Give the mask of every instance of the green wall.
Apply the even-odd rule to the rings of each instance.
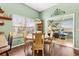
[[[0,7],[3,9],[4,9],[5,12],[4,15],[7,16],[11,17],[12,14],[15,14],[24,16],[36,19],[37,18],[39,18],[39,13],[36,11],[32,9],[27,6],[23,5],[25,4],[17,3],[19,4],[15,3],[0,3]],[[12,22],[10,21],[5,21],[5,25],[4,26],[0,26],[0,31],[5,31],[3,32],[7,31],[10,31],[9,27],[10,28],[11,28]]]
[[[75,30],[74,37],[75,35],[74,41],[75,47],[78,48],[79,48],[79,4],[75,3],[62,3],[57,5],[56,5],[48,9],[41,12],[41,16],[44,21],[48,18],[50,18],[50,16],[54,11],[57,7],[58,8],[65,11],[67,13],[65,14],[70,14],[74,13],[75,14],[75,18],[74,23],[75,21],[74,25],[75,29],[74,32]],[[44,29],[45,31],[45,28]]]
[[[39,12],[38,12],[27,6],[23,4],[19,3],[0,3],[0,7],[3,9],[4,9],[5,12],[4,15],[7,16],[11,17],[12,14],[15,14],[28,17],[36,19],[37,18],[39,18]],[[12,26],[12,22],[10,21],[5,20],[4,23],[6,24],[4,26],[0,26],[0,31],[5,32],[5,35],[9,34],[7,33],[13,30],[11,28]],[[18,39],[13,39],[13,44],[14,46],[19,44],[23,43],[23,38],[16,38]]]
[[[22,3],[0,3],[0,8],[1,6],[3,10],[4,8],[5,14],[8,16],[12,16],[10,15],[15,14],[25,16],[33,18],[38,18],[39,17],[39,13],[31,8],[27,6]]]
[[[59,8],[67,12],[66,13],[66,14],[70,14],[74,13],[75,15],[75,20],[74,20],[75,22],[74,27],[75,25],[75,30],[74,30],[75,32],[74,37],[75,35],[74,44],[75,42],[75,47],[78,48],[79,48],[79,43],[78,45],[79,41],[78,37],[79,35],[79,26],[78,28],[79,24],[78,25],[79,21],[78,18],[79,20],[79,4],[75,3],[76,4],[72,3],[73,4],[69,3],[65,3],[56,5],[48,9],[43,11],[39,14],[40,13],[32,9],[27,6],[23,5],[25,4],[17,3],[19,4],[15,3],[0,3],[0,7],[1,7],[5,10],[5,14],[3,15],[10,16],[10,18],[12,14],[15,14],[29,17],[33,18],[37,18],[41,17],[43,20],[44,21],[46,20],[44,19],[50,18],[50,16],[54,11],[56,8]],[[7,33],[7,32],[11,31],[12,22],[10,21],[5,21],[4,20],[5,24],[4,26],[0,26],[0,31],[4,31],[6,35]],[[20,44],[23,42],[22,39],[15,39],[13,42],[17,40],[19,42],[20,41],[19,45]],[[18,44],[17,43],[16,41],[14,45]],[[40,16],[39,17],[39,15],[40,15]],[[45,28],[44,29],[45,31]]]

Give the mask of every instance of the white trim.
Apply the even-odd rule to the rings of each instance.
[[[79,48],[75,48],[73,49],[79,50]]]
[[[73,17],[73,48],[74,48],[74,20],[75,20],[75,14],[73,13],[72,14],[58,15],[58,16],[54,16],[54,17],[52,17],[45,20],[45,29],[44,30],[45,30],[45,34],[46,34],[45,36],[47,35],[47,31],[49,30],[47,29],[48,23],[47,23],[48,20],[56,19],[56,18],[62,18],[63,19],[67,17]],[[63,17],[65,17],[63,18]]]
[[[11,47],[13,48],[18,47],[24,45],[24,43]]]
[[[74,28],[75,24],[74,25],[75,21],[75,14],[73,14],[73,46],[75,49],[75,43],[74,42],[75,38],[74,36],[75,28],[74,30],[75,26]]]

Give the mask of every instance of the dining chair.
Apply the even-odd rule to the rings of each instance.
[[[8,45],[2,47],[1,49],[0,47],[0,55],[6,53],[6,56],[9,56],[9,51],[11,51],[12,47],[13,34],[11,31],[8,36],[7,41],[5,38],[6,42],[4,42]],[[0,35],[4,35],[2,34],[0,34]],[[7,42],[9,43],[6,43]]]
[[[31,35],[28,37],[27,38],[28,34],[26,33],[24,33],[23,37],[24,35],[24,50],[25,56],[27,56],[29,51],[28,50],[31,43],[32,45],[32,41],[33,41],[31,37],[30,39]]]
[[[49,45],[49,53],[47,54],[51,55],[52,51],[52,44],[53,36],[52,38],[50,33],[48,33],[48,37],[44,39],[46,40],[44,40],[45,42],[44,43]],[[46,46],[45,47],[46,49]]]
[[[26,39],[27,34],[25,33],[23,34],[24,38],[24,50],[25,56],[26,54],[27,56],[26,51],[27,43],[26,45],[27,37]]]
[[[33,41],[32,48],[32,55],[35,56],[44,56],[44,34],[42,32],[36,33],[38,32],[34,33],[33,33],[32,37]]]

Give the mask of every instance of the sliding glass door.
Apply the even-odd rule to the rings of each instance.
[[[49,33],[51,34],[51,37],[53,37],[52,40],[53,38],[54,40],[54,35],[56,36],[57,39],[55,41],[59,42],[57,43],[61,42],[62,45],[62,43],[66,45],[67,45],[71,47],[74,47],[74,14],[70,14],[66,15],[61,15],[53,17],[46,19],[45,24],[45,30],[46,36],[48,32]],[[56,35],[54,34],[56,34],[58,35]],[[57,37],[57,36],[58,36],[59,37]],[[65,43],[63,43],[63,42],[64,42]],[[67,43],[68,44],[66,44],[66,43]]]

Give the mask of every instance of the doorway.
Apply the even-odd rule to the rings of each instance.
[[[74,14],[69,14],[67,15],[61,15],[53,17],[50,18],[46,20],[45,25],[45,32],[47,36],[48,34],[49,33],[50,33],[53,40],[53,43],[54,41],[57,45],[58,44],[70,47],[74,47]]]

